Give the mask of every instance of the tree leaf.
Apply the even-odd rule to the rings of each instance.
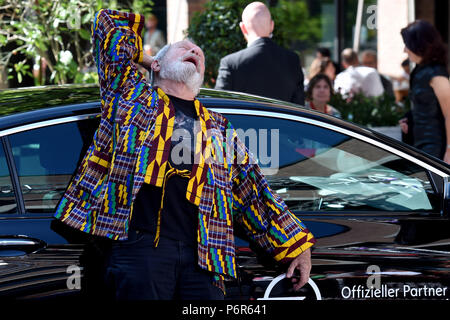
[[[78,31],[81,38],[86,40],[90,40],[91,36],[91,32],[85,29],[79,29]]]
[[[82,24],[85,24],[90,22],[93,18],[93,16],[89,13],[87,14],[85,14],[82,19]]]

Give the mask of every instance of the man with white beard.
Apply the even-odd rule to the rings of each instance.
[[[189,40],[183,40],[172,45],[168,44],[160,50],[160,52],[153,58],[148,56],[145,58],[155,62],[152,70],[152,66],[150,62],[151,72],[159,72],[158,82],[154,85],[167,88],[172,86],[175,84],[185,84],[189,90],[187,98],[191,98],[190,94],[193,93],[194,95],[191,100],[193,100],[198,93],[203,82],[204,64],[204,57],[201,49]],[[183,54],[183,49],[188,49],[189,51]]]
[[[295,269],[300,270],[300,280],[293,279],[294,289],[298,289],[308,281],[311,266],[310,249],[315,240],[304,224],[290,211],[280,197],[270,189],[255,160],[238,138],[236,132],[226,118],[205,108],[196,98],[204,76],[204,54],[200,48],[187,39],[164,47],[154,58],[144,54],[140,36],[144,23],[142,15],[101,9],[95,16],[92,32],[93,52],[98,70],[102,108],[100,124],[93,141],[57,208],[55,218],[69,226],[92,236],[91,242],[102,246],[103,267],[101,277],[111,298],[136,300],[161,299],[224,299],[224,277],[237,278],[233,231],[235,223],[241,225],[248,234],[249,239],[263,248],[281,263],[289,263],[287,274],[291,278]],[[151,71],[153,84],[148,82],[138,68],[137,63]],[[85,268],[88,279],[96,274]]]

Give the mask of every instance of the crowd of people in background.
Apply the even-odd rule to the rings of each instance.
[[[450,86],[448,70],[447,49],[438,32],[429,22],[417,20],[400,31],[405,44],[405,51],[409,56],[401,64],[403,71],[401,75],[396,77],[383,75],[378,72],[377,53],[373,50],[365,50],[359,54],[349,47],[341,52],[341,66],[331,59],[331,51],[327,48],[319,48],[305,78],[298,58],[293,58],[295,53],[278,46],[270,39],[274,28],[274,23],[266,6],[259,2],[244,11],[240,28],[247,42],[247,47],[223,58],[221,61],[215,88],[249,93],[292,102],[335,116],[340,117],[339,111],[329,104],[332,94],[338,91],[345,99],[351,99],[357,93],[369,97],[389,96],[399,103],[409,96],[412,108],[399,123],[403,134],[402,140],[450,164]],[[412,62],[414,69],[409,70]]]
[[[313,92],[328,85],[318,85],[319,79],[330,86],[330,96],[334,91],[350,97],[354,94],[360,93],[369,97],[378,97],[384,94],[395,98],[396,103],[400,103],[409,97],[411,104],[411,109],[399,122],[402,133],[402,141],[428,153],[450,164],[450,86],[448,68],[447,48],[437,30],[428,22],[419,20],[412,23],[403,29],[401,33],[405,46],[405,51],[409,57],[400,64],[403,70],[402,75],[386,77],[378,72],[377,53],[373,50],[365,50],[359,56],[353,49],[347,48],[341,53],[342,69],[340,73],[330,57],[330,52],[325,48],[319,48],[309,70],[308,82],[306,83],[307,99],[306,106],[332,115],[339,116],[339,112],[330,106],[317,108],[317,99]],[[411,64],[415,66],[411,72]]]
[[[379,74],[374,68],[361,65],[357,54],[352,48],[343,49],[341,56],[342,64],[344,70],[336,76],[334,84],[335,89],[345,96],[350,96],[359,93],[361,93],[369,97],[376,97],[380,96],[385,92]]]
[[[298,56],[292,51],[279,47],[271,38],[274,28],[274,24],[268,9],[263,3],[255,2],[253,6],[248,7],[243,13],[240,28],[247,43],[247,47],[222,58],[220,64],[216,81],[215,88],[220,89],[243,92],[292,102],[336,116],[340,116],[339,111],[329,104],[332,95],[337,92],[350,99],[354,94],[362,94],[369,97],[378,97],[384,94],[394,97],[394,80],[396,88],[408,86],[407,74],[397,79],[390,79],[377,71],[377,53],[372,50],[364,50],[360,56],[351,48],[344,49],[341,55],[341,64],[332,60],[330,49],[323,47],[317,48],[316,55],[307,73],[301,66]],[[399,95],[398,102],[405,97]]]

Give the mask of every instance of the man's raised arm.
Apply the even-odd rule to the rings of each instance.
[[[142,63],[144,59],[142,45],[141,33],[144,26],[144,19],[143,15],[116,11],[114,10],[102,9],[95,14],[92,30],[92,35],[93,53],[96,64],[99,77],[99,81],[102,98],[104,95],[104,89],[111,93],[121,90],[129,80],[135,83],[144,76],[138,71],[136,63]]]

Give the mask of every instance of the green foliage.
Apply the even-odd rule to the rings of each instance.
[[[97,72],[88,72],[84,73],[77,73],[77,75],[75,77],[74,83],[81,83],[86,84],[90,83],[97,84],[98,82],[98,76]]]
[[[71,51],[67,50],[65,51],[60,51],[58,54],[58,59],[54,67],[56,70],[52,73],[51,80],[57,83],[64,83],[65,79],[72,79],[76,77],[77,73],[77,65],[73,59]]]
[[[23,79],[24,76],[29,75],[31,76],[30,67],[30,66],[25,64],[25,61],[21,61],[21,62],[14,64],[14,67],[8,69],[9,73],[11,73],[15,72],[19,83],[22,83]],[[12,75],[10,75],[9,78],[12,78]]]
[[[321,31],[320,17],[312,17],[309,13],[308,5],[305,0],[296,1],[288,0],[279,0],[277,5],[271,8],[272,17],[275,23],[274,34],[274,40],[280,45],[290,49],[299,48],[301,49],[306,48],[315,47],[318,41],[320,41]]]
[[[154,2],[150,0],[132,0],[128,1],[106,0],[63,0],[59,1],[39,0],[0,0],[0,43],[3,49],[7,44],[14,49],[8,51],[0,50],[0,66],[7,67],[12,56],[18,53],[26,56],[25,60],[16,63],[8,69],[10,76],[17,77],[20,83],[22,77],[30,71],[24,69],[25,61],[33,61],[38,67],[43,58],[51,73],[50,82],[57,84],[92,81],[94,72],[90,41],[92,20],[95,12],[102,8],[109,8],[146,14],[150,12]],[[42,84],[41,79],[37,79],[37,84]]]
[[[397,126],[399,121],[409,109],[409,104],[406,103],[405,106],[400,105],[395,102],[395,98],[385,94],[379,97],[367,97],[361,94],[354,95],[351,100],[344,98],[341,94],[337,93],[331,99],[330,104],[341,112],[342,119],[350,121],[361,125],[374,127],[379,126]]]
[[[246,43],[239,28],[239,23],[241,19],[242,12],[246,5],[252,2],[251,0],[211,0],[205,4],[205,8],[204,12],[195,14],[190,23],[187,33],[188,37],[201,47],[205,54],[206,63],[205,78],[205,85],[208,87],[213,87],[217,77],[217,73],[221,58],[226,55],[246,47]]]

